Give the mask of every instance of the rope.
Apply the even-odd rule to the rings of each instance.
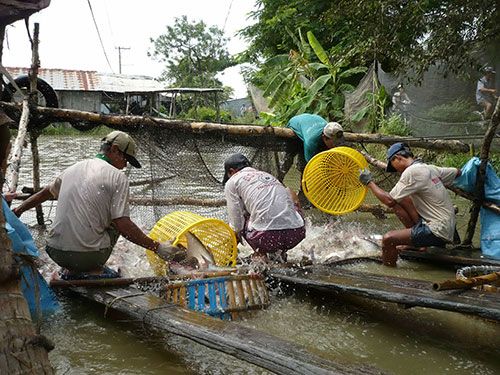
[[[168,303],[165,303],[167,304],[154,308],[148,309],[143,316],[142,320],[142,324],[144,331],[146,328],[145,321],[147,316],[150,312],[165,309],[169,309],[177,307],[177,305]]]
[[[135,297],[140,296],[145,294],[144,292],[140,292],[138,293],[127,295],[119,296],[113,299],[110,303],[106,304],[104,313],[104,317],[106,317],[108,309],[117,301],[126,298]]]
[[[416,115],[412,113],[407,111],[406,113],[412,117],[421,121],[437,124],[458,125],[467,125],[472,123],[479,122],[479,121],[459,122],[446,122],[433,120],[427,119],[417,116]]]
[[[467,272],[469,275],[476,272],[482,272],[487,273],[484,271],[499,272],[500,270],[500,266],[478,265],[480,266],[470,266],[462,268],[457,270],[457,277],[459,276],[465,279],[469,278],[470,277],[465,275]]]

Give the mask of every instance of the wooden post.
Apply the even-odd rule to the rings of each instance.
[[[195,115],[195,119],[198,120],[197,105],[197,94],[198,93],[194,92],[194,105]]]
[[[40,168],[39,170],[40,161],[37,143],[38,135],[36,131],[30,131],[30,139],[32,155],[33,163],[33,183],[34,193],[40,192]],[[44,217],[43,210],[41,205],[36,205],[36,213],[37,223],[40,225],[45,225],[44,221]]]
[[[475,200],[473,204],[465,238],[462,244],[465,246],[471,246],[480,209],[482,202],[484,199],[484,185],[486,174],[486,169],[489,157],[489,152],[491,144],[496,132],[496,130],[500,121],[500,100],[497,103],[488,128],[486,132],[481,150],[480,157],[481,163],[478,169],[476,185],[476,189]]]
[[[40,65],[38,50],[39,40],[39,23],[34,23],[34,35],[32,49],[32,61],[31,70],[29,75],[30,79],[30,104],[31,108],[36,108],[37,103],[37,95],[33,94],[37,92],[37,85],[38,69]],[[40,190],[40,176],[39,167],[40,163],[37,142],[38,134],[36,130],[30,131],[30,139],[33,163],[33,185],[35,194]],[[38,225],[44,225],[43,210],[41,204],[36,207],[36,214]]]
[[[176,103],[176,99],[177,93],[174,93],[173,99],[172,116],[175,120]]]
[[[220,122],[220,109],[217,93],[217,91],[215,91],[214,94],[216,108],[217,116],[217,121]]]
[[[6,179],[8,187],[11,191],[16,191],[18,183],[19,171],[23,149],[24,144],[24,140],[27,132],[27,127],[30,113],[29,109],[29,105],[28,96],[25,96],[22,106],[22,113],[20,121],[18,128],[18,134],[13,146],[11,155],[9,159],[9,165],[6,174]]]

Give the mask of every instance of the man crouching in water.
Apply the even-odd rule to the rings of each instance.
[[[368,170],[361,171],[359,178],[360,182],[369,187],[379,200],[391,208],[406,228],[387,232],[383,237],[382,244],[382,255],[383,265],[395,267],[399,250],[409,247],[445,246],[446,243],[452,243],[454,239],[456,221],[453,204],[445,186],[451,184],[455,178],[461,176],[461,170],[456,168],[443,168],[425,164],[419,159],[415,159],[408,145],[404,143],[396,143],[390,147],[387,153],[387,172],[397,172],[401,174],[399,181],[390,192],[386,192],[373,182],[371,174]]]

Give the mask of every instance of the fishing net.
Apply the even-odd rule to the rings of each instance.
[[[384,109],[386,120],[395,115],[400,116],[405,126],[410,130],[413,137],[425,138],[458,139],[470,144],[480,147],[485,132],[489,124],[489,120],[484,118],[483,108],[476,103],[476,92],[477,82],[482,76],[481,72],[471,70],[468,74],[459,77],[444,73],[443,67],[433,66],[425,72],[422,80],[418,82],[413,80],[415,74],[409,70],[405,76],[398,76],[384,71],[380,64],[374,64],[367,72],[354,91],[345,94],[344,114],[349,120],[365,107],[373,103],[368,99],[367,94],[374,94],[378,100],[379,90],[382,85],[387,95],[387,104]],[[357,132],[363,132],[370,131],[366,116],[362,120],[351,124],[352,129]],[[493,142],[492,150],[500,151],[500,144],[498,136]],[[500,75],[496,74],[494,86],[500,89]],[[396,97],[403,95],[406,101],[403,105]],[[399,89],[399,85],[403,85],[402,94]]]
[[[128,167],[126,171],[130,182],[131,219],[148,233],[156,222],[166,215],[176,211],[189,211],[208,218],[215,218],[227,222],[227,217],[222,184],[224,159],[232,153],[240,152],[247,156],[255,168],[266,171],[280,178],[285,185],[297,191],[301,188],[302,143],[295,139],[280,138],[271,134],[264,136],[256,136],[190,132],[159,126],[144,126],[129,132],[138,144],[138,158],[142,165],[141,169]],[[70,136],[42,136],[38,138],[40,162],[41,186],[49,185],[66,168],[83,159],[93,157],[98,151],[103,135],[96,135],[94,130]],[[306,202],[304,212],[310,225],[322,225],[333,222],[359,225],[371,228],[372,232],[382,234],[386,231],[403,227],[394,215],[377,213],[375,217],[371,212],[355,212],[340,216],[329,215],[321,212]],[[54,217],[57,201],[48,201],[43,204],[44,219],[47,227],[38,226],[35,211],[31,210],[22,215],[22,220],[30,226],[40,248],[44,247],[46,231]],[[32,187],[32,163],[30,150],[25,148],[18,191],[23,187]],[[397,182],[397,175],[372,167],[375,182],[387,191]],[[469,202],[459,197],[452,197],[458,208],[460,234],[464,235],[468,218]],[[383,160],[386,150],[386,146],[355,143],[352,147],[374,154]],[[422,149],[413,149],[416,155],[431,163],[435,161],[436,154]],[[370,204],[381,204],[370,191],[364,202]],[[295,152],[299,152],[294,159],[288,160]],[[19,203],[14,200],[13,208]]]

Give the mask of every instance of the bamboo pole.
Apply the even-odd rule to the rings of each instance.
[[[145,126],[159,127],[198,133],[212,132],[235,135],[248,136],[262,136],[273,135],[280,138],[289,139],[298,139],[291,128],[254,125],[238,125],[214,123],[192,122],[181,120],[122,115],[100,114],[76,110],[41,107],[37,107],[39,114],[46,118],[48,122],[61,122],[73,120],[81,121],[93,124],[102,124],[114,128],[128,130],[133,130]],[[403,137],[376,134],[350,133],[344,133],[345,140],[349,142],[374,143],[388,145],[398,142],[406,142],[411,146],[436,151],[469,152],[469,145],[459,141],[445,140],[410,139]],[[19,108],[19,104],[0,102],[1,107],[13,109]]]
[[[30,113],[29,106],[29,99],[27,95],[23,100],[22,107],[22,113],[18,129],[18,134],[16,139],[14,143],[11,155],[9,159],[9,163],[6,174],[6,179],[8,187],[11,191],[16,191],[18,183],[20,165],[22,156],[25,137],[26,136]]]
[[[489,152],[491,144],[496,133],[496,130],[500,121],[500,101],[497,101],[497,103],[488,128],[486,132],[481,150],[480,157],[481,163],[478,170],[476,185],[476,191],[474,203],[472,208],[465,238],[462,244],[466,246],[471,246],[481,205],[484,198],[484,185],[486,174],[486,169],[489,158]]]
[[[470,278],[463,280],[458,279],[456,280],[448,280],[441,282],[434,282],[432,285],[432,289],[436,291],[440,291],[454,289],[468,289],[473,287],[495,282],[500,279],[500,272]]]
[[[32,61],[31,70],[29,75],[30,79],[30,93],[37,93],[37,85],[38,69],[40,65],[38,50],[39,42],[39,23],[34,23],[34,34],[32,46]],[[37,142],[38,135],[36,131],[30,131],[30,140],[33,164],[33,182],[34,194],[40,190],[40,169],[39,171],[40,161]],[[37,223],[40,225],[44,225],[44,219],[42,205],[36,205],[36,213]],[[37,102],[37,95],[30,95],[30,108],[36,108]]]

